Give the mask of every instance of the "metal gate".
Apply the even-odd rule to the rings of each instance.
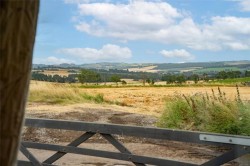
[[[168,165],[175,166],[179,166],[183,165],[190,166],[197,165],[194,164],[159,158],[142,156],[133,154],[119,141],[113,135],[131,136],[145,138],[158,139],[200,144],[212,145],[228,147],[230,150],[200,165],[204,166],[221,165],[242,156],[250,153],[250,137],[220,134],[176,130],[156,128],[144,127],[129,126],[109,124],[101,124],[85,122],[60,120],[40,119],[34,119],[28,118],[25,122],[25,126],[29,127],[55,129],[81,131],[84,133],[66,146],[51,144],[32,142],[22,141],[21,144],[20,150],[30,161],[18,161],[18,165],[42,165],[46,166],[53,165],[53,163],[68,153],[86,155],[106,158],[129,161],[138,166],[149,164],[152,165],[159,165],[164,166]],[[98,133],[118,150],[120,152],[115,152],[82,148],[76,147],[93,136]],[[56,153],[42,162],[41,162],[26,148],[30,148],[44,150],[56,151]]]

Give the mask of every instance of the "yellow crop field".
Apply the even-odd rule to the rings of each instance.
[[[75,103],[79,103],[80,101],[78,98],[80,94],[98,95],[99,94],[103,95],[104,101],[110,101],[119,102],[122,107],[132,110],[137,113],[156,115],[159,115],[162,111],[164,107],[165,100],[176,94],[192,95],[196,93],[207,93],[208,95],[212,95],[212,88],[216,94],[218,92],[217,87],[162,87],[121,87],[117,88],[113,87],[109,88],[81,88],[79,84],[70,84],[50,83],[46,82],[32,81],[30,85],[30,97],[34,97],[36,98],[41,95],[41,101],[43,96],[40,94],[43,92],[45,93],[46,100],[53,97],[61,97],[65,94],[65,98],[70,98],[71,94],[73,100],[78,99]],[[220,88],[222,92],[225,92],[227,98],[234,100],[237,94],[236,87],[225,87],[221,86]],[[239,89],[241,98],[243,101],[250,100],[250,87],[240,87]],[[99,103],[95,105],[103,105],[103,103]]]
[[[45,70],[42,72],[40,72],[46,75],[57,75],[55,74],[62,76],[67,76],[71,73],[67,72],[69,71],[64,69],[60,69],[56,71],[52,70]]]
[[[141,112],[157,113],[155,114],[161,113],[165,102],[164,101],[168,98],[178,93],[187,95],[191,95],[197,93],[208,93],[208,95],[212,95],[212,88],[217,94],[217,87],[129,87],[127,88],[98,88],[82,89],[82,91],[92,94],[96,94],[100,93],[103,94],[105,99],[112,100],[116,100],[122,102],[126,105],[134,107]],[[221,90],[226,93],[226,96],[234,101],[237,92],[235,87],[220,87]],[[242,100],[250,100],[250,87],[240,87],[239,89]]]

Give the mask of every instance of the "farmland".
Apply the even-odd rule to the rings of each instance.
[[[249,126],[249,111],[248,107],[250,102],[249,71],[249,62],[232,62],[230,63],[200,63],[178,64],[132,64],[114,63],[86,64],[82,66],[71,65],[47,66],[41,66],[34,69],[30,86],[28,102],[26,109],[26,117],[45,118],[83,121],[90,122],[155,127],[169,127],[180,129],[198,131],[207,131],[229,133],[232,131],[237,134],[249,135],[248,127],[241,128],[241,126]],[[174,160],[185,161],[197,164],[212,158],[220,153],[220,149],[180,143],[168,141],[164,142],[153,142],[149,140],[132,138],[124,136],[118,139],[137,154],[151,155],[150,149],[155,148],[159,150],[153,154],[159,157],[166,157]],[[40,129],[36,130],[28,128],[23,131],[23,140],[35,140],[39,142],[54,143],[64,144],[79,136],[78,132],[50,131]],[[198,114],[196,116],[209,123],[205,125],[196,125],[185,113],[178,117],[164,116],[169,112],[176,112],[175,108],[172,110],[168,109],[168,104],[173,105],[179,102],[183,96],[191,101],[196,98],[196,103],[199,108]],[[112,160],[93,157],[92,162],[84,163],[77,158],[73,158],[70,154],[69,157],[56,163],[62,165],[66,160],[75,165],[97,165],[100,163],[107,163],[111,165],[117,164],[117,162]],[[98,135],[83,145],[92,148],[93,146],[104,150],[109,147]],[[219,116],[211,119],[212,110],[218,106],[222,111],[223,117]],[[206,113],[210,112],[211,115],[203,118],[204,108],[204,102],[207,102]],[[241,107],[237,107],[238,105],[242,106],[240,102],[246,103],[242,115]],[[191,111],[184,98],[183,104],[188,106],[186,110]],[[39,157],[42,158],[48,154],[43,153],[39,153]],[[185,77],[183,82],[178,81],[185,73]],[[213,123],[214,120],[221,125],[219,127]],[[167,125],[159,125],[166,123],[166,120],[171,123]],[[238,165],[234,161],[228,165]],[[130,165],[125,162],[119,162],[119,164]],[[195,75],[198,75],[199,79],[195,80]],[[173,125],[176,121],[181,121],[174,126]],[[203,100],[205,95],[208,100]],[[174,78],[173,82],[168,78]],[[78,77],[82,73],[82,78]],[[236,85],[239,87],[237,92]],[[207,72],[206,76],[203,72]]]
[[[69,84],[49,83],[36,81],[32,81],[30,89],[30,101],[37,101],[41,103],[45,102],[47,98],[62,97],[66,94],[73,96],[85,93],[90,95],[95,96],[99,94],[103,95],[104,101],[110,101],[110,103],[118,103],[123,106],[127,109],[137,113],[153,115],[159,116],[163,108],[165,100],[177,93],[186,94],[205,93],[212,94],[211,89],[217,90],[217,86],[209,87],[210,86],[202,87],[191,87],[193,86],[185,87],[149,87],[151,86],[143,87],[144,86],[136,87],[138,86],[130,87],[120,87],[118,88],[114,87],[108,88],[110,87],[94,88],[81,88],[81,84]],[[221,87],[221,89],[230,99],[234,100],[237,92],[235,87]],[[240,91],[242,100],[246,101],[250,99],[250,87],[240,87]],[[85,100],[78,100],[78,97],[76,96],[73,103],[83,103]],[[46,96],[39,98],[41,99],[33,99],[39,97],[39,94],[46,93]],[[69,100],[70,96],[65,97]]]
[[[155,126],[165,107],[166,101],[170,100],[175,95],[179,93],[189,95],[200,93],[207,94],[212,97],[212,88],[217,95],[218,91],[216,86],[197,87],[189,86],[162,87],[142,86],[133,85],[133,81],[129,87],[123,86],[116,87],[112,82],[112,87],[102,85],[96,88],[91,85],[84,85],[90,87],[84,87],[78,83],[73,84],[63,83],[55,83],[39,81],[31,81],[29,99],[26,112],[26,117],[45,118],[73,120],[102,123],[111,123],[127,125],[146,126]],[[148,140],[144,140],[127,137],[123,137],[119,140],[124,142],[125,146],[137,154],[148,155],[152,154],[149,149],[155,148],[159,149],[152,155],[161,157],[166,157],[174,160],[183,161],[187,161],[191,163],[202,163],[220,153],[220,149],[205,147],[198,145],[185,144],[176,142],[152,142]],[[78,132],[54,131],[49,131],[41,129],[36,130],[32,129],[24,129],[23,136],[23,140],[35,140],[39,142],[54,143],[58,143],[63,144],[70,141],[79,136]],[[65,158],[55,163],[61,165],[67,161],[76,165],[96,165],[99,163],[108,163],[112,165],[118,164],[115,160],[103,159],[94,157],[90,162],[88,157],[85,164],[80,158],[69,155]],[[106,150],[109,147],[100,137],[96,136],[88,142],[81,146]],[[221,91],[225,92],[227,97],[234,102],[237,95],[235,86],[220,86]],[[244,102],[248,102],[250,98],[250,87],[239,87],[241,98]],[[33,151],[38,157],[42,159],[46,157],[48,152]],[[118,162],[120,164],[130,165],[127,162]],[[238,165],[233,160],[230,165]]]
[[[231,62],[224,62],[202,63],[165,64],[135,64],[113,63],[107,63],[76,65],[70,64],[34,66],[31,76],[32,80],[65,83],[75,83],[103,85],[110,85],[110,82],[114,82],[117,87],[119,84],[124,85],[134,86],[137,85],[148,86],[146,85],[155,86],[185,86],[191,84],[197,84],[194,86],[219,86],[223,85],[236,86],[236,84],[245,86],[249,84],[250,80],[250,63],[247,61],[235,61]]]

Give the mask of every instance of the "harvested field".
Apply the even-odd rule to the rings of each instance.
[[[103,94],[106,99],[113,101],[118,101],[122,103],[126,106],[133,107],[136,112],[145,114],[154,115],[158,116],[161,113],[164,106],[165,100],[173,95],[178,93],[187,95],[191,94],[200,93],[209,93],[207,94],[212,95],[211,89],[214,89],[215,93],[218,93],[217,87],[145,87],[130,87],[128,88],[100,88],[82,89],[82,91],[92,94],[96,94],[100,93]],[[220,87],[221,90],[226,93],[226,96],[234,101],[237,92],[235,87]],[[240,87],[239,89],[242,100],[250,100],[250,87]]]
[[[156,73],[160,70],[155,70],[154,68],[158,67],[156,66],[146,66],[148,67],[144,67],[138,68],[139,67],[135,68],[129,68],[128,70],[131,72],[147,72]]]
[[[63,69],[59,69],[55,71],[53,70],[44,70],[44,72],[40,72],[46,75],[53,75],[68,76],[69,74],[73,74],[71,73],[69,73],[68,70]]]

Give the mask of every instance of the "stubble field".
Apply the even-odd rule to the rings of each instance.
[[[120,102],[127,106],[134,107],[135,111],[139,113],[148,114],[159,115],[162,111],[165,101],[172,96],[176,94],[192,95],[196,93],[207,93],[208,95],[212,95],[212,88],[216,94],[218,92],[217,87],[145,87],[131,87],[127,88],[109,88],[83,89],[81,90],[90,94],[103,94],[106,99],[111,101],[115,100]],[[237,92],[235,87],[219,87],[226,95],[230,99],[234,100]],[[243,100],[250,100],[250,87],[241,87],[239,88],[242,101]]]
[[[80,84],[65,84],[44,82],[32,81],[30,85],[30,99],[31,103],[37,100],[32,100],[33,97],[37,97],[43,93],[45,94],[39,100],[39,102],[34,102],[38,104],[42,102],[42,105],[47,105],[45,99],[47,99],[66,96],[63,98],[69,98],[73,96],[76,98],[83,94],[87,94],[92,96],[101,95],[105,101],[109,101],[109,104],[105,103],[99,103],[84,101],[80,101],[72,102],[75,104],[89,104],[96,105],[96,107],[113,107],[119,105],[119,108],[125,111],[143,114],[158,116],[162,113],[166,101],[174,95],[178,94],[193,95],[199,93],[208,94],[209,96],[213,95],[212,90],[214,91],[215,95],[219,93],[218,91],[218,87],[212,86],[214,87],[191,87],[148,87],[150,86],[142,87],[126,87],[88,88],[81,88]],[[237,93],[236,87],[228,87],[220,86],[220,89],[225,95],[228,99],[235,100]],[[250,87],[239,87],[240,96],[243,101],[250,101]],[[68,107],[71,106],[67,103]],[[49,107],[51,104],[49,102]]]

